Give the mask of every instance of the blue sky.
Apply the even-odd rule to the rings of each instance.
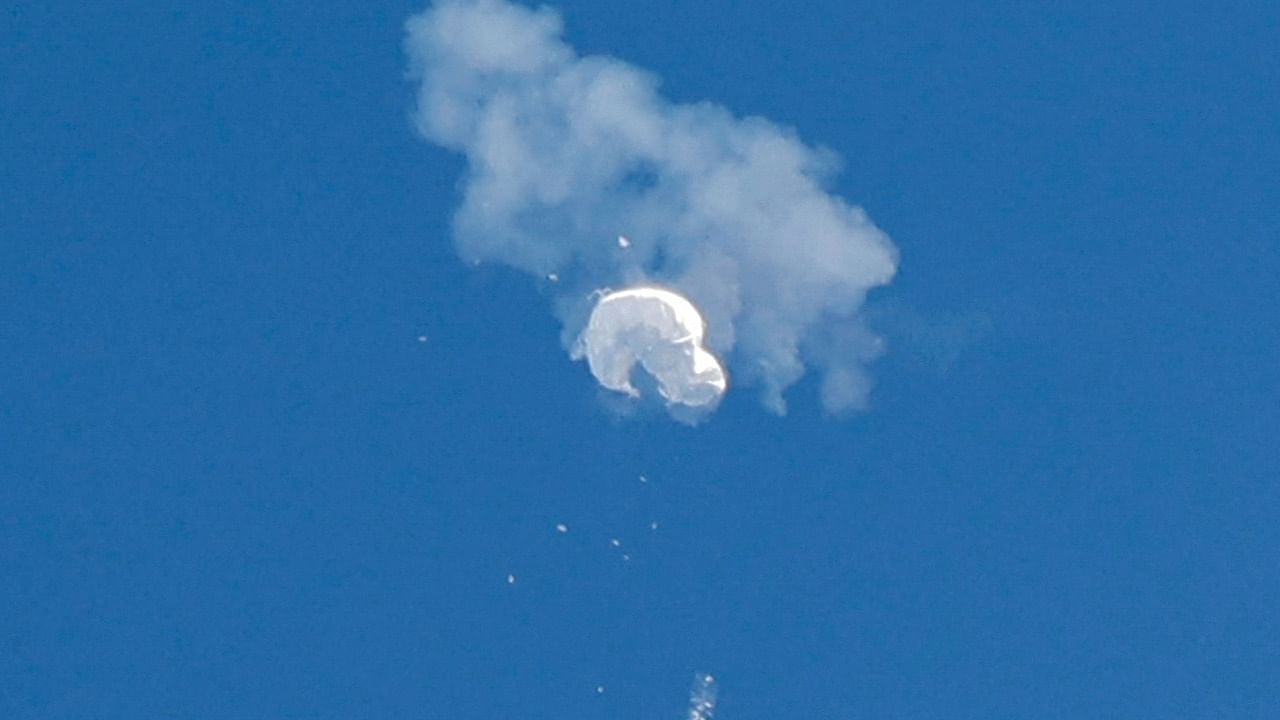
[[[7,718],[682,718],[694,672],[714,673],[721,689],[717,718],[1268,718],[1280,713],[1280,452],[1280,283],[1280,148],[1275,5],[1262,3],[1051,8],[1022,4],[688,2],[565,1],[566,39],[582,53],[608,53],[656,73],[673,102],[708,100],[783,124],[846,159],[830,190],[865,208],[900,250],[899,274],[865,306],[890,351],[872,366],[870,409],[841,420],[825,416],[812,375],[790,390],[788,416],[770,415],[750,392],[731,392],[711,421],[691,429],[656,413],[617,419],[582,364],[568,361],[545,288],[512,269],[459,262],[450,237],[464,160],[416,136],[402,37],[419,3],[210,3],[8,4],[0,37],[0,469],[0,714]]]

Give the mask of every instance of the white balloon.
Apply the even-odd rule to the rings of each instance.
[[[585,358],[593,375],[605,388],[634,397],[641,395],[631,381],[633,370],[637,363],[657,381],[659,393],[667,403],[698,407],[714,405],[727,389],[727,375],[718,358],[704,347],[705,323],[697,308],[685,297],[669,289],[642,286],[603,294],[595,306],[573,352],[574,359]]]

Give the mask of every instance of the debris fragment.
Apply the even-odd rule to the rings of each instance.
[[[714,715],[718,695],[715,678],[709,674],[697,674],[690,693],[689,711],[687,716],[688,720],[711,720]]]

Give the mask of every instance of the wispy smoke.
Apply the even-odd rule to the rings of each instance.
[[[659,96],[654,76],[611,57],[579,56],[562,39],[562,21],[552,9],[533,10],[501,0],[443,0],[409,21],[407,45],[413,77],[421,82],[415,119],[424,137],[467,156],[468,170],[454,229],[460,254],[470,262],[498,261],[550,280],[564,328],[563,342],[572,347],[589,316],[593,289],[653,284],[678,290],[699,308],[707,324],[706,347],[727,362],[737,384],[758,386],[768,407],[784,412],[783,391],[802,377],[808,365],[823,372],[822,400],[830,411],[864,405],[870,385],[864,367],[880,350],[878,341],[857,315],[868,289],[888,283],[896,270],[896,249],[862,210],[823,190],[822,182],[838,165],[833,153],[804,145],[791,131],[759,118],[739,118],[715,104],[674,104]]]

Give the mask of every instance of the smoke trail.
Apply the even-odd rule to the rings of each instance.
[[[533,10],[502,0],[442,0],[407,23],[411,76],[420,82],[415,120],[425,138],[467,156],[468,169],[453,227],[458,250],[467,262],[497,261],[554,281],[547,288],[556,293],[566,349],[574,346],[591,313],[591,293],[602,287],[662,286],[689,298],[706,321],[706,348],[727,362],[739,385],[757,385],[767,406],[784,413],[783,392],[813,366],[823,374],[821,397],[829,411],[863,406],[870,386],[864,365],[880,353],[880,340],[868,331],[858,314],[868,289],[890,282],[896,267],[896,249],[862,210],[823,190],[822,183],[838,164],[832,153],[804,145],[790,131],[760,118],[739,118],[713,103],[674,104],[659,96],[654,76],[611,57],[577,55],[562,39],[562,22],[552,9]]]
[[[687,720],[712,720],[715,710],[718,691],[714,677],[708,674],[698,674],[695,678],[690,694],[689,708]]]

